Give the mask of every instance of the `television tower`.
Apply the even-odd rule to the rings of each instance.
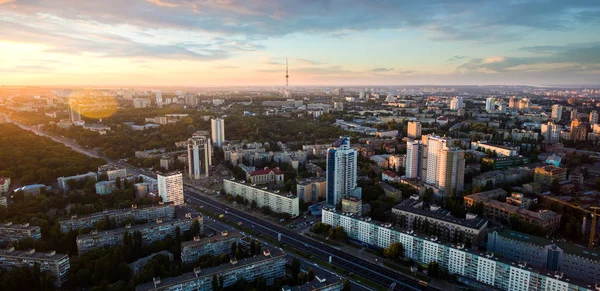
[[[289,82],[288,65],[288,59],[286,56],[286,84],[283,98],[290,98],[291,96],[289,89]]]

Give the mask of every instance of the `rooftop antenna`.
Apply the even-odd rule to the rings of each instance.
[[[284,98],[290,98],[289,85],[289,81],[288,64],[288,59],[286,55],[286,85],[284,93]]]

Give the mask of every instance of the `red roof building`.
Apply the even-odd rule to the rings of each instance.
[[[277,167],[272,169],[267,167],[263,168],[265,169],[260,170],[256,170],[248,174],[248,178],[252,184],[269,184],[267,183],[284,184],[284,172]]]

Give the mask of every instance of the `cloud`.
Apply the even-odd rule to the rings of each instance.
[[[387,68],[381,67],[379,68],[375,68],[370,71],[374,72],[389,72],[394,70],[394,68]]]
[[[167,1],[163,2],[162,0],[146,0],[147,2],[152,3],[158,6],[165,7],[178,7],[179,5],[174,3],[166,2]]]
[[[573,44],[561,46],[548,46],[526,47],[520,49],[523,51],[539,53],[533,56],[523,57],[494,56],[486,58],[473,58],[457,67],[457,71],[462,73],[469,72],[479,72],[492,73],[512,71],[563,71],[587,73],[590,72],[597,72],[600,65],[600,43],[587,43],[583,44]]]
[[[456,55],[454,56],[453,56],[446,61],[448,62],[452,62],[460,60],[467,58],[466,56]]]
[[[301,64],[308,65],[319,65],[322,63],[315,61],[306,59],[296,58],[295,60],[301,63]]]
[[[211,67],[214,69],[235,69],[239,68],[239,66],[227,65],[220,65],[222,66],[217,66]]]

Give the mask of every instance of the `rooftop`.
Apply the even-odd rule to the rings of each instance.
[[[19,224],[14,224],[11,222],[8,222],[0,224],[0,229],[25,229],[32,230],[40,227],[38,226],[30,225],[29,223]]]
[[[417,200],[413,199],[407,199],[392,208],[395,209],[416,214],[419,215],[439,220],[477,230],[481,229],[483,226],[487,224],[487,220],[479,217],[474,218],[470,219],[462,219],[451,216],[449,210],[445,210],[440,208],[434,211],[417,208],[418,205],[422,204],[422,201]]]
[[[276,175],[282,175],[285,173],[278,168],[280,167],[276,167],[271,169],[267,167],[263,168],[265,169],[260,170],[256,170],[252,172],[249,173],[250,176],[265,175],[272,173]]]
[[[326,182],[325,177],[311,177],[307,178],[297,178],[297,185],[306,185],[311,184],[317,182]]]
[[[181,248],[187,247],[188,246],[200,244],[202,245],[207,243],[220,241],[225,240],[231,238],[241,238],[241,234],[240,233],[236,231],[230,232],[224,231],[226,232],[221,232],[221,233],[212,237],[194,238],[194,240],[182,242],[181,244]]]
[[[235,178],[232,178],[228,180],[228,181],[241,185],[248,187],[250,187],[263,191],[273,194],[291,199],[297,198],[297,196],[291,193],[282,193],[278,190],[270,191],[267,186],[247,183],[246,182],[245,180],[235,180]]]
[[[98,231],[93,231],[87,234],[79,235],[77,236],[77,240],[89,238],[99,236],[97,237],[119,234],[123,233],[127,231],[132,232],[139,230],[151,228],[156,228],[164,225],[171,224],[179,222],[189,222],[191,226],[192,220],[190,219],[181,220],[183,219],[178,219],[160,220],[154,222],[150,222],[142,224],[133,225],[126,227],[118,228],[110,230],[97,232]]]
[[[37,259],[54,260],[59,260],[64,258],[68,258],[68,254],[58,254],[54,251],[44,252],[36,252],[35,249],[31,249],[24,251],[18,250],[14,250],[14,246],[7,249],[0,251],[0,256],[5,257],[29,258]]]
[[[387,170],[382,173],[383,174],[384,174],[389,177],[396,178],[401,177],[398,174],[392,171],[388,170]]]
[[[241,268],[272,259],[283,258],[286,254],[282,251],[278,250],[270,251],[265,249],[263,251],[263,255],[256,255],[256,256],[243,259],[237,261],[237,264],[228,263],[213,267],[206,268],[201,270],[198,269],[198,276],[195,271],[185,273],[179,276],[161,279],[156,285],[153,281],[136,286],[136,291],[154,290],[160,288],[165,290],[167,286],[181,284],[185,282],[195,280],[200,276],[206,277],[215,274],[219,274],[229,270]]]
[[[69,218],[64,218],[60,221],[75,220],[93,218],[102,218],[106,216],[110,217],[115,215],[144,210],[153,208],[170,207],[174,207],[169,203],[161,204],[143,207],[138,207],[133,204],[131,208],[119,209],[107,210],[100,212],[93,213],[89,215],[83,216],[77,217],[79,216],[72,216]]]

